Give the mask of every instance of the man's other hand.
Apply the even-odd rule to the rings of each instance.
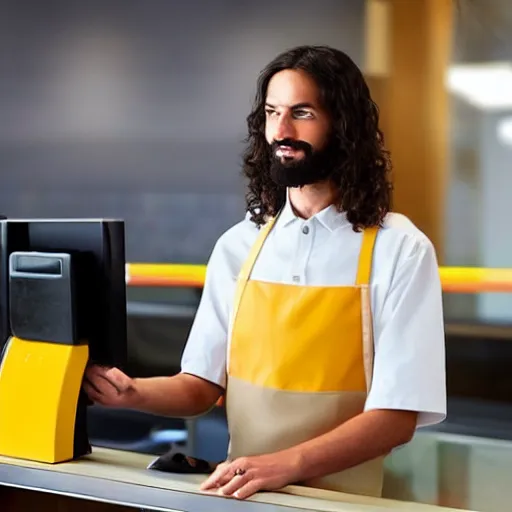
[[[201,490],[207,492],[213,492],[225,496],[232,496],[239,499],[245,499],[259,491],[268,491],[280,489],[296,480],[298,475],[298,462],[289,457],[283,457],[281,453],[272,454],[250,457],[245,457],[219,464],[216,469],[202,485]]]

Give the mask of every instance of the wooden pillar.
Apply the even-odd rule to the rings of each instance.
[[[441,263],[444,252],[445,195],[448,169],[448,125],[449,121],[448,94],[445,85],[445,74],[451,58],[452,21],[453,0],[369,0],[369,5],[373,4],[373,12],[381,12],[381,22],[387,24],[387,28],[381,38],[386,37],[387,53],[372,37],[371,25],[367,31],[367,62],[372,62],[372,52],[378,51],[381,55],[367,71],[368,80],[374,97],[380,108],[385,139],[393,160],[395,193],[394,198],[394,210],[408,216],[434,242]],[[376,71],[372,71],[383,59],[386,64]],[[379,22],[373,19],[375,25]]]

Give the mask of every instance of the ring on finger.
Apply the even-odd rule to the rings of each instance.
[[[246,470],[241,468],[239,468],[235,470],[234,474],[237,476],[241,476],[245,474],[246,472]]]

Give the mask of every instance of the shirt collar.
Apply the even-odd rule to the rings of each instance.
[[[329,231],[333,231],[338,228],[348,223],[347,217],[345,212],[338,212],[334,205],[330,205],[313,216],[310,220],[316,220]],[[304,222],[304,219],[299,218],[294,212],[289,197],[288,191],[287,190],[286,198],[286,202],[282,210],[276,223],[276,227],[284,228],[296,222]]]

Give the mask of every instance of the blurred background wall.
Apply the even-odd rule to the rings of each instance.
[[[244,184],[240,176],[240,157],[246,132],[245,119],[251,108],[258,72],[278,53],[298,44],[328,44],[345,50],[362,66],[363,46],[364,2],[357,0],[295,0],[250,2],[246,0],[184,1],[152,0],[45,0],[3,1],[0,22],[0,211],[9,216],[109,216],[125,218],[127,233],[127,257],[129,261],[204,263],[220,233],[244,217]]]

